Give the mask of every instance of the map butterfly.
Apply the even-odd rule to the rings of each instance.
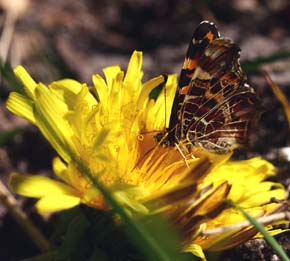
[[[180,75],[179,81],[171,113],[169,127],[165,134],[157,134],[157,139],[167,146],[173,146],[182,142],[190,151],[192,147],[201,147],[211,152],[218,153],[226,153],[230,151],[235,144],[241,144],[246,142],[251,128],[257,117],[258,99],[254,90],[247,82],[246,77],[241,68],[239,60],[240,56],[240,48],[229,39],[221,37],[217,29],[213,23],[204,20],[196,29],[189,45]]]

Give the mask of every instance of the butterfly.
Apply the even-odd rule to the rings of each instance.
[[[240,65],[240,48],[229,39],[221,37],[219,32],[216,27],[212,22],[204,21],[196,29],[190,42],[180,75],[178,85],[171,112],[169,126],[162,138],[162,143],[168,146],[173,146],[182,142],[188,148],[197,147],[201,147],[208,151],[216,153],[226,153],[233,149],[233,145],[245,143],[248,138],[250,130],[256,121],[259,104],[259,100],[254,89],[247,82],[246,76],[243,72]]]

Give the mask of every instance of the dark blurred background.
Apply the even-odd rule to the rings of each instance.
[[[252,143],[238,151],[236,158],[242,158],[260,155],[273,162],[278,166],[279,180],[288,186],[290,182],[289,167],[289,128],[282,107],[274,96],[259,69],[266,69],[288,97],[290,97],[290,21],[290,2],[286,0],[267,1],[263,0],[206,0],[202,1],[186,0],[118,0],[106,1],[82,0],[0,0],[0,52],[2,64],[7,63],[13,67],[22,64],[36,80],[46,83],[66,77],[72,78],[91,84],[91,74],[96,73],[101,74],[103,67],[119,63],[124,70],[133,50],[142,50],[144,54],[144,80],[165,73],[179,73],[188,43],[196,26],[203,20],[214,21],[222,35],[233,39],[242,48],[241,59],[244,70],[248,72],[249,83],[256,87],[261,99],[263,113],[259,124],[254,133]],[[36,129],[25,121],[10,114],[5,107],[5,102],[12,87],[10,82],[2,74],[0,90],[0,178],[6,185],[9,173],[13,171],[51,175],[51,160],[55,154]],[[0,206],[0,260],[13,260],[38,254],[39,252],[7,212],[6,208]],[[33,201],[19,198],[19,203],[33,221],[49,236],[52,225],[50,219],[38,216],[33,208]],[[235,257],[235,251],[244,251],[244,258],[249,260],[260,253],[246,246],[226,254],[229,260]],[[285,249],[290,248],[286,237],[281,236]],[[263,252],[264,257],[271,254]]]

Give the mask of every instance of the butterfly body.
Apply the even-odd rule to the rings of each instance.
[[[183,64],[175,97],[171,113],[169,127],[166,132],[164,140],[164,144],[172,146],[181,142],[186,145],[188,149],[194,146],[201,147],[209,151],[217,153],[225,153],[229,151],[234,144],[245,143],[247,139],[249,130],[256,117],[258,102],[254,89],[247,84],[246,77],[242,70],[239,62],[240,52],[240,48],[229,39],[220,37],[220,35],[213,23],[206,22],[202,22],[196,30],[191,41]]]

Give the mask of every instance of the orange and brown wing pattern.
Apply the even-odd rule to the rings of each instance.
[[[195,32],[187,53],[181,73],[178,87],[174,102],[170,120],[170,125],[168,131],[167,144],[172,145],[181,141],[193,146],[198,146],[210,151],[217,153],[225,153],[229,151],[233,144],[245,143],[249,134],[249,130],[256,118],[256,112],[259,103],[253,88],[246,83],[246,77],[242,71],[239,61],[240,53],[240,48],[230,40],[225,38],[221,38],[215,26],[212,23],[204,22],[199,25]]]
[[[229,151],[233,144],[245,143],[247,139],[250,126],[255,119],[258,103],[254,89],[249,86],[246,82],[246,77],[242,71],[239,62],[239,56],[240,50],[238,46],[228,39],[221,38],[217,38],[207,46],[201,59],[189,84],[189,89],[182,103],[179,113],[179,123],[174,134],[181,140],[187,140],[195,146],[200,146],[210,151],[221,153]]]
[[[219,33],[217,29],[214,24],[206,21],[203,21],[198,27],[195,31],[189,44],[189,45],[179,78],[178,86],[176,92],[171,113],[170,121],[169,126],[169,130],[173,130],[179,123],[180,113],[180,109],[183,103],[185,97],[189,89],[189,85],[191,81],[196,69],[198,66],[206,48],[213,40],[219,37]],[[169,143],[174,143],[176,140],[174,133],[170,131],[168,138]]]

